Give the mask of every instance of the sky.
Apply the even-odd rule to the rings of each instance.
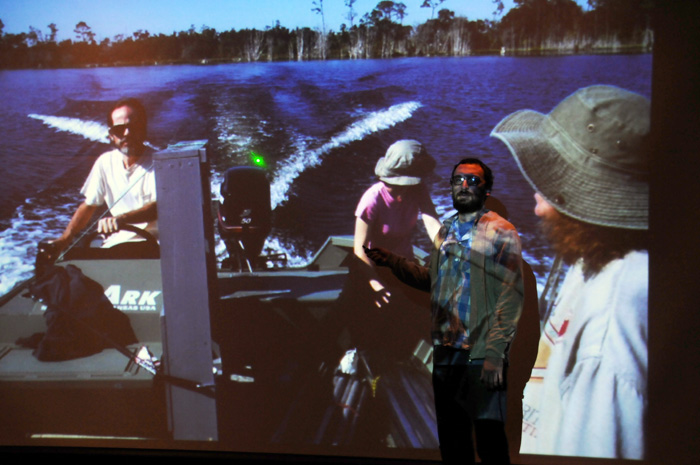
[[[4,33],[16,33],[29,32],[30,25],[48,35],[48,24],[55,23],[58,28],[57,40],[75,39],[74,29],[78,22],[84,21],[94,33],[97,41],[107,38],[111,39],[120,34],[128,36],[139,30],[170,35],[174,32],[187,31],[193,24],[198,32],[205,26],[221,31],[250,28],[263,29],[267,26],[274,26],[278,19],[281,26],[292,29],[298,27],[321,28],[321,16],[313,11],[313,0],[0,0],[0,19],[4,25]],[[495,7],[492,0],[445,0],[437,9],[447,8],[468,19],[494,19]],[[338,31],[343,23],[350,25],[347,16],[348,10],[344,0],[323,0],[326,30]],[[413,25],[422,23],[431,18],[431,8],[420,8],[424,0],[400,0],[407,6],[404,24]],[[379,0],[357,0],[353,8],[358,14],[355,23],[363,15],[375,8]],[[505,0],[506,11],[513,5],[512,0]]]

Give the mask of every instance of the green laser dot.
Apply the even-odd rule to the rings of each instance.
[[[254,152],[251,152],[251,156],[253,164],[262,167],[265,165],[265,161],[263,157],[259,155]]]

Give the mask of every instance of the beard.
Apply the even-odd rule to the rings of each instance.
[[[139,156],[143,151],[143,144],[137,142],[133,140],[115,142],[113,139],[112,145],[118,149],[123,155],[130,156]]]
[[[472,213],[481,210],[486,199],[486,194],[485,192],[477,194],[467,190],[468,191],[461,191],[452,195],[453,201],[453,206],[458,213]]]

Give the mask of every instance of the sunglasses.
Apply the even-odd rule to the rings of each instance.
[[[450,183],[455,186],[459,185],[460,186],[466,181],[468,186],[478,186],[482,183],[482,179],[478,176],[474,175],[455,175],[450,178]]]
[[[118,124],[120,125],[115,125],[110,128],[109,131],[110,134],[120,138],[124,138],[127,129],[131,132],[139,129],[139,126],[130,124]]]

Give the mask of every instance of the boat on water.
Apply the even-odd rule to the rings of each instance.
[[[38,360],[37,349],[20,340],[47,333],[47,306],[32,291],[36,278],[21,283],[0,299],[0,433],[5,445],[48,444],[91,445],[98,439],[142,441],[143,447],[167,445],[179,440],[204,442],[214,449],[290,451],[328,453],[319,447],[339,447],[368,439],[358,426],[359,411],[376,411],[389,420],[376,435],[382,448],[437,448],[429,375],[431,352],[427,343],[417,338],[413,354],[400,362],[401,368],[376,372],[378,365],[359,348],[344,347],[348,329],[339,323],[340,301],[351,302],[358,296],[343,296],[353,261],[352,236],[330,236],[305,267],[286,267],[285,256],[266,254],[262,249],[271,224],[269,188],[263,171],[248,166],[228,171],[216,213],[219,232],[227,247],[229,258],[215,265],[213,258],[213,234],[205,143],[199,141],[176,144],[156,155],[161,257],[137,258],[64,257],[53,266],[79,269],[85,277],[98,283],[110,305],[128,318],[136,342],[122,345],[107,336],[101,338],[105,348],[87,356],[51,361]],[[394,386],[385,390],[381,407],[377,400],[377,384],[393,381]],[[423,262],[427,254],[415,248],[416,260]],[[188,201],[202,210],[192,216]],[[190,300],[195,293],[204,300]],[[177,211],[189,211],[185,219]]]

